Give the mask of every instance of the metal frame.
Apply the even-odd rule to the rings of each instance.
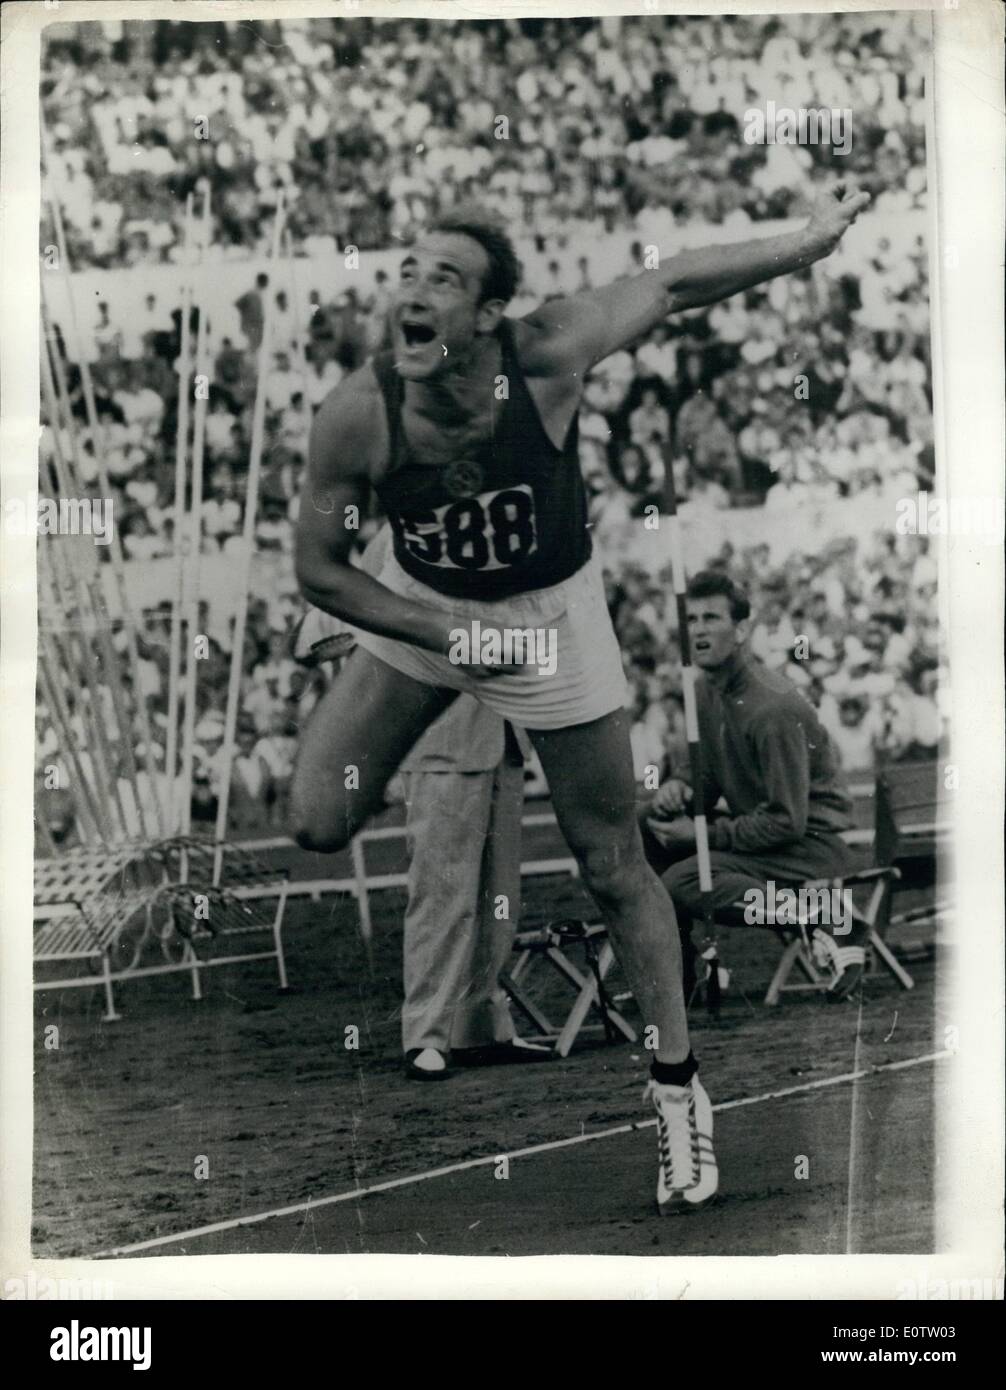
[[[615,1030],[631,1043],[637,1042],[637,1034],[620,1012],[599,1000],[597,979],[591,970],[581,972],[569,959],[559,945],[565,939],[552,928],[547,927],[541,930],[518,933],[514,944],[517,960],[511,971],[501,973],[500,982],[513,1003],[543,1038],[553,1042],[556,1054],[564,1058],[568,1055],[579,1033],[589,1027]],[[558,1029],[523,990],[521,984],[535,960],[545,960],[576,992],[576,998],[562,1026]],[[615,958],[603,924],[586,926],[581,941],[603,941],[597,956],[597,971],[602,981],[607,977]],[[601,1015],[600,1025],[587,1025],[586,1021],[592,1009]]]
[[[874,885],[866,911],[861,911],[853,906],[853,918],[869,927],[868,943],[870,951],[867,970],[873,973],[878,958],[905,990],[914,989],[914,980],[895,957],[881,936],[881,913],[885,898],[892,893],[894,884],[900,877],[900,871],[893,867],[882,868],[878,867],[826,880],[808,880],[798,887],[815,887],[826,886],[840,890],[868,882]],[[829,985],[815,967],[807,939],[807,928],[816,925],[813,919],[803,916],[791,926],[771,927],[786,945],[765,996],[764,1004],[771,1007],[777,1005],[782,994],[794,992],[825,992]],[[790,982],[789,976],[797,966],[806,977],[806,981]],[[772,924],[754,922],[754,926],[768,926]]]
[[[194,941],[267,934],[272,938],[272,950],[244,951],[202,959],[191,939],[180,935],[169,921],[168,930],[155,930],[155,912],[177,888],[187,886],[199,892],[199,883],[181,884],[166,876],[162,881],[130,895],[133,912],[141,908],[146,918],[128,966],[118,970],[112,969],[112,956],[133,913],[107,913],[103,925],[98,927],[89,919],[86,901],[81,897],[35,906],[36,949],[34,956],[35,966],[54,962],[100,960],[100,971],[66,978],[33,980],[34,992],[101,986],[105,1000],[104,1023],[121,1020],[115,1006],[114,985],[142,977],[189,972],[194,1001],[203,998],[201,971],[221,966],[268,959],[276,960],[280,991],[289,989],[282,934],[289,884],[283,878],[274,885],[242,886],[224,890],[229,899],[244,901],[276,896],[277,904],[271,921],[195,933]],[[140,966],[141,953],[157,937],[166,963]],[[167,949],[170,942],[182,942],[181,958],[172,961]],[[136,846],[137,856],[157,850],[158,845]],[[106,885],[113,880],[118,868],[105,881]]]

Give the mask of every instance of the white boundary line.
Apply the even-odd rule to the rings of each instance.
[[[656,1119],[629,1123],[591,1133],[539,1144],[505,1154],[497,1154],[448,1165],[416,1174],[389,1180],[366,1187],[244,1217],[225,1220],[189,1230],[95,1253],[87,1258],[103,1259],[120,1257],[266,1221],[273,1218],[288,1216],[354,1200],[498,1162],[501,1158],[516,1159],[632,1132],[655,1126]],[[858,1080],[881,1073],[901,1070],[950,1057],[954,1054],[947,1049],[891,1063],[878,1065],[754,1096],[728,1101],[713,1107],[714,1112],[721,1112]]]

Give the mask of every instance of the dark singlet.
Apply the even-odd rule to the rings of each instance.
[[[502,370],[510,391],[492,439],[445,464],[418,463],[411,453],[402,426],[403,382],[394,369],[392,352],[379,353],[372,362],[384,398],[390,440],[389,472],[375,488],[392,526],[395,558],[407,573],[445,596],[494,600],[558,584],[582,568],[591,555],[586,496],[579,463],[575,416],[561,450],[548,439],[517,360],[511,324],[501,321]]]

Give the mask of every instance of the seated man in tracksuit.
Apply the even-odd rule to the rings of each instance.
[[[639,815],[647,856],[669,890],[679,917],[686,957],[686,998],[694,978],[694,950],[689,950],[691,923],[702,915],[694,823],[687,810],[700,805],[708,816],[713,906],[721,914],[735,903],[771,903],[775,890],[851,872],[850,854],[840,834],[851,826],[851,800],[843,785],[836,752],[813,707],[786,677],[768,669],[747,650],[750,606],[745,596],[724,573],[705,571],[695,575],[686,590],[686,612],[696,679],[696,696],[704,785],[696,797],[685,769],[665,782]],[[832,977],[832,994],[847,995],[863,973],[863,928],[842,912],[811,931],[814,954]],[[759,914],[726,914],[732,922],[754,921]],[[713,815],[721,798],[727,813]]]

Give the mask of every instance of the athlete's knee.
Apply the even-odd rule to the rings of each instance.
[[[700,883],[697,857],[692,856],[669,867],[661,876],[663,884],[675,903],[688,908],[698,901],[700,893]]]
[[[603,840],[587,846],[579,852],[578,858],[582,879],[601,907],[618,904],[638,893],[642,879],[651,873],[646,861],[638,835]]]
[[[299,848],[319,853],[335,853],[346,847],[351,837],[347,834],[342,834],[330,826],[305,822],[294,825],[292,836]]]
[[[305,794],[295,784],[291,798],[291,835],[300,848],[321,853],[334,853],[344,848],[349,842],[352,832],[348,817],[334,814],[332,807],[322,805],[317,798]]]

